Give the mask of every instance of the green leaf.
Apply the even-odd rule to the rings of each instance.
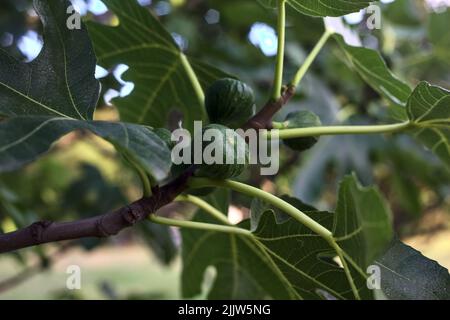
[[[189,129],[193,120],[205,120],[206,116],[203,98],[196,93],[190,68],[203,77],[199,80],[201,84],[205,85],[223,76],[223,73],[202,63],[189,62],[170,35],[153,15],[147,9],[142,7],[134,0],[127,1],[117,0],[104,0],[105,4],[116,14],[120,22],[117,28],[93,23],[88,23],[89,30],[99,62],[104,68],[111,68],[119,64],[125,64],[129,66],[129,70],[124,73],[123,79],[134,83],[135,87],[132,93],[126,97],[114,99],[113,103],[118,107],[122,121],[130,122],[160,127],[165,125],[169,114],[172,108],[178,108],[184,113],[184,121]]]
[[[340,47],[344,52],[350,67],[358,73],[364,80],[368,84],[383,97],[393,105],[399,107],[404,107],[411,93],[410,87],[402,81],[397,78],[389,69],[380,54],[374,50],[362,47],[348,45],[342,36],[336,33],[335,37]],[[405,118],[407,117],[403,114],[398,117]],[[400,113],[404,113],[401,108]]]
[[[356,12],[360,10],[369,6],[372,1],[362,0],[323,0],[319,1],[315,0],[287,0],[287,3],[292,7],[302,13],[307,15],[320,17],[331,16],[341,16],[345,15],[349,13]],[[257,0],[261,3],[266,6],[272,7],[276,7],[277,0]]]
[[[343,270],[331,259],[337,255],[328,242],[279,210],[255,200],[252,205],[252,220],[243,222],[238,226],[247,229],[251,228],[254,238],[210,232],[206,233],[194,230],[183,230],[183,293],[187,298],[200,294],[204,272],[208,266],[214,266],[217,271],[217,276],[208,297],[214,299],[257,299],[262,298],[285,299],[318,299],[327,298],[354,299],[349,282]],[[296,199],[284,195],[283,199],[299,209],[326,228],[334,231],[334,236],[345,251],[345,258],[350,264],[352,279],[359,291],[360,296],[365,299],[373,299],[373,292],[366,287],[366,269],[391,241],[392,233],[389,211],[379,193],[372,189],[361,188],[354,177],[347,177],[341,185],[339,202],[336,213],[320,212]],[[195,220],[218,223],[201,211],[196,216]],[[224,212],[228,210],[227,206],[223,206],[219,209]]]
[[[352,264],[354,268],[359,268],[360,273],[364,273],[366,269],[375,259],[381,255],[389,244],[393,236],[393,233],[390,210],[381,194],[375,188],[365,188],[360,185],[354,176],[347,176],[340,184],[339,194],[334,224],[332,231],[334,237],[337,241],[340,247],[344,250],[346,259]]]
[[[295,293],[286,286],[286,282],[267,265],[267,257],[248,240],[239,236],[212,232],[205,232],[194,230],[182,229],[182,236],[183,243],[182,252],[183,263],[182,280],[182,296],[187,297],[193,297],[202,293],[202,285],[206,269],[210,266],[215,266],[217,270],[217,275],[208,294],[209,299],[221,299],[268,298],[268,293],[273,296],[286,299],[295,298]],[[205,198],[209,203],[224,213],[228,211],[229,199],[229,192],[222,190],[218,190]],[[219,223],[201,209],[196,214],[194,220],[213,223]],[[264,284],[261,288],[260,281]]]
[[[422,82],[416,88],[409,98],[407,106],[408,116],[413,126],[413,131],[417,139],[440,158],[446,165],[450,165],[450,92],[442,88]]]
[[[122,154],[136,163],[155,179],[162,179],[166,177],[171,165],[170,152],[163,141],[147,128],[129,124],[92,121],[94,110],[99,96],[99,82],[94,78],[96,61],[92,46],[85,28],[70,30],[66,24],[68,16],[66,12],[71,3],[65,0],[51,1],[35,0],[34,5],[44,25],[44,48],[38,57],[30,63],[19,62],[4,52],[0,52],[0,111],[7,119],[0,122],[0,172],[14,170],[36,159],[48,150],[54,142],[64,135],[74,130],[81,129],[89,130],[112,143]]]
[[[77,119],[91,119],[94,111],[100,89],[98,81],[94,77],[96,60],[88,34],[85,28],[71,30],[65,25],[69,16],[66,12],[69,5],[71,5],[69,1],[44,1],[34,0],[34,7],[44,23],[44,46],[38,57],[30,63],[20,62],[10,56],[0,48],[0,115],[8,116],[31,115],[46,115],[60,117],[69,117]]]
[[[450,276],[448,270],[439,265],[437,262],[429,259],[416,250],[404,244],[398,240],[394,240],[389,248],[383,256],[377,259],[376,263],[381,269],[381,288],[386,297],[390,299],[401,300],[434,300],[439,299],[446,300],[450,300]]]
[[[325,241],[292,219],[278,224],[272,210],[254,213],[260,215],[258,227],[254,232],[257,241],[241,236],[192,230],[182,230],[183,242],[183,266],[182,280],[183,296],[192,297],[201,293],[201,287],[206,269],[210,266],[214,266],[218,272],[208,296],[211,299],[319,299],[323,297],[316,289],[320,289],[340,298],[348,295],[345,276],[342,271],[336,264],[324,259],[331,254],[332,250]],[[332,213],[314,213],[314,217],[330,226],[332,222]],[[215,223],[205,212],[199,211],[194,220]],[[249,220],[240,223],[239,227],[249,228]],[[341,292],[335,292],[333,287],[340,286],[346,288]],[[227,207],[222,207],[222,211],[226,212]]]
[[[171,163],[171,153],[165,144],[157,135],[147,128],[138,125],[121,123],[94,121],[84,121],[73,119],[35,116],[37,117],[17,117],[5,120],[0,123],[0,171],[8,171],[16,169],[34,160],[50,149],[53,142],[57,140],[62,136],[74,130],[83,129],[88,130],[112,143],[120,152],[140,165],[147,172],[157,179],[162,179],[166,177],[170,169]]]

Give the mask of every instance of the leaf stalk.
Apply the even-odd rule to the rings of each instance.
[[[293,78],[290,83],[291,86],[296,87],[298,86],[310,68],[327,41],[333,33],[333,31],[326,29],[322,36],[306,59]]]
[[[372,134],[395,133],[404,131],[412,127],[412,123],[408,121],[406,122],[393,124],[383,125],[352,126],[328,126],[304,128],[284,129],[279,129],[278,135],[279,139],[293,139],[314,136],[337,135],[349,135]],[[273,127],[277,128],[281,128],[282,126],[279,122]],[[266,134],[269,139],[271,134],[269,130]]]
[[[274,78],[274,84],[272,96],[272,100],[276,101],[280,100],[282,94],[283,76],[284,63],[285,43],[285,36],[286,14],[286,0],[278,0],[278,22],[277,26],[278,40],[278,45],[276,62],[276,66]]]

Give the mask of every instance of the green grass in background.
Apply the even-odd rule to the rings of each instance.
[[[121,299],[179,299],[179,284],[180,264],[176,263],[169,267],[161,266],[146,248],[133,246],[129,247],[101,248],[91,253],[82,252],[78,250],[69,252],[62,257],[51,269],[34,276],[23,283],[6,292],[0,294],[0,300],[11,299],[62,299],[74,297],[85,299],[107,299],[114,297]],[[11,256],[0,256],[0,282],[21,271],[22,267]],[[73,264],[80,265],[82,273],[82,288],[78,290],[66,290],[66,284],[67,275],[66,271],[67,267]],[[107,283],[107,289],[102,289]]]

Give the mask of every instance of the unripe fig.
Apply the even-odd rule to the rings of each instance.
[[[171,139],[171,133],[168,129],[162,128],[157,128],[153,130],[154,133],[165,142],[169,149],[172,149],[175,144]]]
[[[255,99],[253,91],[247,84],[238,80],[228,78],[224,78],[213,83],[206,93],[205,102],[205,106],[211,123],[221,124],[234,129],[240,128],[249,119],[255,114]]]
[[[317,127],[321,126],[322,124],[319,117],[315,114],[309,111],[296,111],[288,114],[282,126],[286,129]],[[290,139],[285,139],[284,142],[288,147],[296,151],[304,151],[311,148],[319,141],[319,137],[305,137]]]
[[[207,126],[203,129],[203,133],[207,132],[210,128],[216,131],[209,131],[214,134],[211,142],[203,142],[202,150],[214,148],[213,157],[221,162],[219,163],[206,164],[204,158],[195,175],[202,177],[207,177],[219,179],[227,179],[239,176],[246,168],[249,162],[249,154],[248,147],[243,137],[242,137],[234,131],[222,125],[216,124],[212,124]],[[232,163],[227,163],[227,157],[233,156]],[[218,155],[215,151],[221,149],[222,153]]]

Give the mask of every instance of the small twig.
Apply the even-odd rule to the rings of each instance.
[[[251,128],[259,130],[262,129],[272,129],[272,120],[274,116],[282,107],[288,103],[290,99],[294,96],[295,92],[295,87],[291,86],[284,87],[284,89],[281,97],[276,101],[271,100],[253,117],[243,126],[243,129],[246,130]]]

